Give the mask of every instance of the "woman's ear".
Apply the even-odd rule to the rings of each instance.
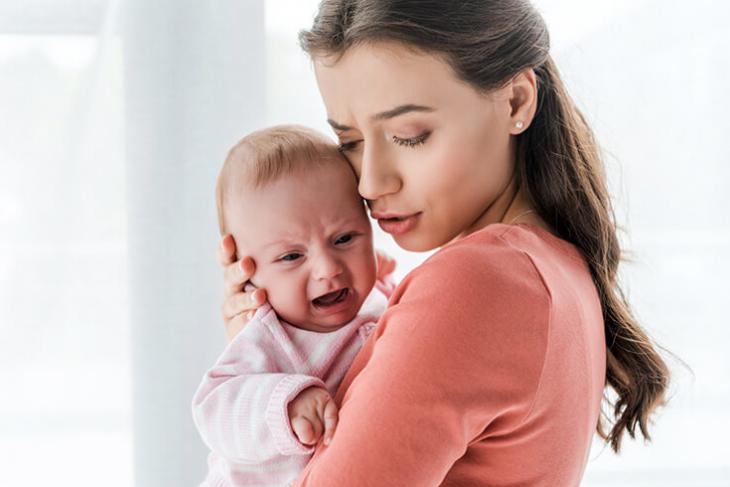
[[[537,85],[535,72],[531,67],[517,74],[510,82],[509,87],[509,101],[512,109],[510,118],[511,132],[516,135],[527,129],[534,117],[537,106]]]

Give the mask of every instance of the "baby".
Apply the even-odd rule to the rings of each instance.
[[[338,413],[333,397],[342,378],[386,307],[394,283],[376,279],[377,261],[372,242],[372,231],[353,171],[332,142],[315,131],[299,126],[278,126],[250,134],[230,150],[219,176],[216,191],[221,234],[233,234],[239,255],[253,257],[257,269],[247,288],[261,287],[267,290],[268,303],[259,308],[250,321],[231,341],[211,369],[205,375],[194,396],[192,406],[195,424],[211,452],[208,458],[209,472],[202,486],[289,486],[304,468],[323,434],[326,445],[332,437]]]

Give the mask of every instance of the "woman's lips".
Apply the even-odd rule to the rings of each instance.
[[[392,218],[387,218],[380,214],[372,213],[378,219],[378,223],[382,230],[393,235],[402,235],[412,230],[417,224],[420,218],[421,212],[407,216],[403,216]]]

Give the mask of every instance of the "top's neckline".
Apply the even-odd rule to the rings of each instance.
[[[506,227],[502,233],[509,231],[511,228],[519,226],[524,226],[537,231],[536,233],[540,233],[543,235],[548,235],[555,239],[562,240],[562,239],[551,232],[533,223],[522,222],[510,224],[499,222],[494,222],[483,227],[467,235],[456,241],[449,242],[449,245],[461,241],[468,239],[485,231],[495,230],[497,226]]]
[[[553,241],[555,243],[569,249],[578,256],[581,261],[585,262],[585,257],[578,247],[573,243],[556,235],[550,231],[545,229],[542,227],[533,223],[523,222],[509,225],[510,226],[520,226],[529,227],[533,232]],[[508,228],[505,233],[510,230]]]
[[[494,231],[497,230],[497,226],[506,227],[494,233],[499,236],[507,234],[511,230],[517,227],[520,227],[532,233],[539,238],[549,243],[548,244],[557,248],[570,249],[570,252],[577,254],[583,261],[583,256],[581,252],[573,243],[562,238],[547,230],[540,226],[533,223],[524,222],[508,224],[499,222],[494,222],[458,240],[449,242],[438,250],[440,250],[465,241],[474,238],[482,232]]]
[[[539,232],[543,234],[548,234],[554,238],[558,239],[563,240],[552,232],[536,224],[527,222],[519,222],[521,223],[509,224],[504,225],[511,226],[526,226],[535,229]]]

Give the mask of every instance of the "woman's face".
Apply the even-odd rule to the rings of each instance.
[[[400,247],[413,251],[430,250],[500,219],[503,211],[509,203],[494,205],[504,195],[513,175],[514,148],[511,141],[514,128],[515,115],[510,99],[513,90],[510,86],[485,95],[457,78],[448,64],[436,57],[413,52],[399,44],[377,44],[352,47],[335,63],[328,57],[315,59],[315,74],[327,111],[328,121],[337,134],[345,154],[358,176],[360,194],[367,200],[373,216],[384,231],[391,233]],[[400,222],[386,218],[391,216],[406,217]]]

